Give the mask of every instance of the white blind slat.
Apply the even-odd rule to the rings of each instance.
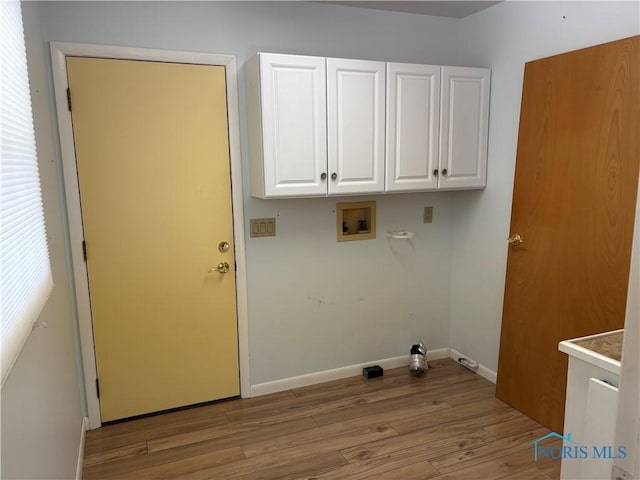
[[[2,379],[3,384],[43,307],[53,287],[44,221],[33,124],[20,1],[0,1],[0,339]]]

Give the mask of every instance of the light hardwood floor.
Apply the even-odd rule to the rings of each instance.
[[[550,431],[495,398],[494,385],[450,360],[430,361],[431,368],[421,377],[410,376],[406,367],[387,371],[383,378],[369,380],[355,377],[250,399],[241,399],[110,425],[87,433],[83,478],[151,479],[166,478],[204,479],[432,479],[436,480],[473,479],[547,480],[559,478],[560,461],[544,459],[534,463],[531,442]]]

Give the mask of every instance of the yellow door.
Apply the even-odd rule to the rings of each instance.
[[[75,57],[67,59],[75,143],[100,394],[101,421],[107,421],[239,395],[239,381],[235,280],[225,74],[224,67]],[[227,274],[214,269],[221,261],[230,264]],[[227,242],[230,249],[219,248],[220,242]]]

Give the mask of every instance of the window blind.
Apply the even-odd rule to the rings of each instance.
[[[1,367],[3,384],[43,307],[53,287],[49,259],[42,204],[33,125],[21,7],[19,1],[0,1],[0,331]]]

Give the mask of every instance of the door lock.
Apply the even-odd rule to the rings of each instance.
[[[223,253],[227,252],[230,248],[230,244],[229,243],[225,241],[221,241],[218,245],[218,250]]]

